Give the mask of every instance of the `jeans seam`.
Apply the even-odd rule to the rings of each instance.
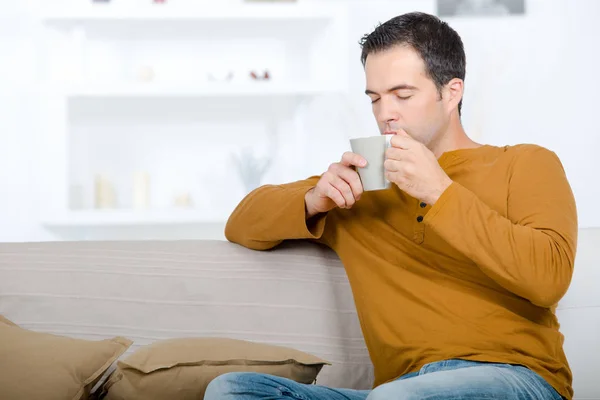
[[[524,377],[522,378],[530,388],[532,387],[541,388],[542,390],[546,390],[552,393],[552,397],[557,400],[561,400],[563,399],[556,389],[542,377],[534,371],[524,366],[517,366],[514,368],[521,368],[523,371],[518,374]],[[499,369],[501,370],[500,374],[506,379],[508,379],[507,375],[509,374],[511,369],[507,368],[508,369]]]
[[[309,399],[302,395],[292,391],[288,388],[284,386],[278,386],[278,389],[281,395],[288,395],[294,398],[301,400],[307,400]]]

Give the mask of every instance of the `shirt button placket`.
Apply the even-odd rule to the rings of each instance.
[[[423,202],[417,201],[416,208],[416,222],[414,230],[413,238],[415,242],[419,244],[423,243],[424,239],[424,227],[423,223],[424,217],[424,211],[423,209],[427,207],[427,204]]]

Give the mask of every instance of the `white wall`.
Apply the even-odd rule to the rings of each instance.
[[[459,31],[466,45],[468,64],[464,110],[464,121],[468,131],[478,140],[498,145],[525,142],[539,143],[556,151],[563,161],[577,198],[581,226],[600,226],[600,212],[594,204],[600,194],[597,175],[600,170],[600,160],[595,153],[600,144],[600,130],[593,119],[600,82],[592,75],[600,66],[596,38],[600,37],[600,28],[594,19],[600,14],[600,2],[593,0],[527,0],[527,16],[502,19],[448,19],[449,23]],[[0,184],[3,189],[0,198],[0,241],[50,240],[61,238],[54,232],[47,231],[39,224],[39,170],[45,167],[39,163],[38,152],[44,152],[37,139],[44,127],[39,125],[34,105],[37,100],[38,81],[43,74],[39,45],[40,29],[32,15],[32,2],[0,1],[0,136]],[[376,129],[364,91],[364,78],[359,59],[358,39],[380,22],[400,13],[416,10],[435,12],[435,2],[430,0],[348,1],[328,0],[332,3],[347,5],[350,10],[348,41],[351,47],[349,63],[351,97],[326,96],[309,104],[302,117],[307,140],[314,142],[318,151],[307,155],[310,167],[297,177],[319,173],[349,147],[347,140],[351,136],[374,134]],[[300,0],[305,3],[314,2],[316,7],[323,0]],[[272,173],[269,179],[277,179]]]
[[[0,185],[1,189],[0,204],[0,241],[48,240],[54,238],[51,234],[42,229],[38,222],[36,170],[40,167],[36,159],[38,126],[35,112],[37,68],[38,69],[35,37],[37,30],[28,11],[28,2],[0,0]]]

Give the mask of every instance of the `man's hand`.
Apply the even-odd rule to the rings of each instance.
[[[386,159],[384,163],[386,178],[412,197],[416,198],[430,205],[434,204],[445,190],[451,185],[452,181],[441,168],[434,154],[423,144],[413,139],[402,130],[391,138],[391,146],[386,152]]]
[[[307,219],[317,214],[327,212],[336,207],[350,209],[358,199],[359,200],[363,192],[363,187],[358,174],[352,167],[354,166],[361,167],[366,166],[366,160],[359,155],[351,152],[346,152],[342,157],[341,161],[330,165],[327,171],[323,174],[315,187],[306,193],[305,197],[306,213]]]

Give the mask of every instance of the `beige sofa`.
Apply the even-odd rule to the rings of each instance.
[[[346,275],[338,257],[328,249],[302,241],[288,242],[273,250],[264,252],[252,251],[231,243],[215,241],[64,242],[0,244],[0,313],[26,329],[85,339],[104,339],[121,335],[135,342],[121,358],[148,344],[167,338],[196,337],[227,337],[285,346],[308,352],[331,362],[332,366],[325,366],[318,377],[318,383],[332,386],[366,389],[372,384],[372,368],[362,336]],[[600,386],[596,383],[600,373],[600,295],[596,292],[600,279],[600,230],[581,230],[575,276],[570,290],[559,306],[558,313],[566,339],[565,346],[575,377],[576,399],[600,399]]]

